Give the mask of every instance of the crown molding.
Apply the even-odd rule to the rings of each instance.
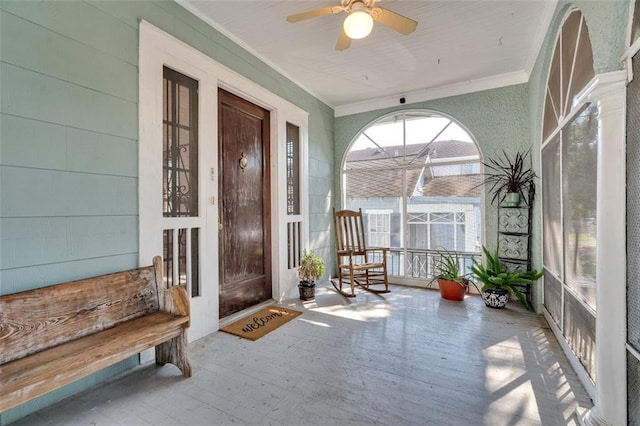
[[[376,110],[399,106],[399,98],[405,98],[406,104],[410,104],[465,94],[514,85],[521,84],[528,82],[529,76],[524,70],[473,80],[401,94],[381,97],[335,107],[335,117],[339,117]]]
[[[198,9],[188,0],[175,0],[175,2],[220,33],[237,45],[261,61],[281,75],[315,98],[324,103],[331,108],[335,108],[333,104],[312,91],[302,84],[289,74],[269,60],[260,54],[251,47],[228,30],[207,16]]]

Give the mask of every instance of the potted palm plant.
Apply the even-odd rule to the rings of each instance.
[[[315,281],[324,274],[324,261],[312,251],[307,251],[305,250],[300,260],[300,264],[297,272],[300,280],[298,286],[301,300],[311,300],[315,298]]]
[[[462,301],[469,285],[469,281],[465,275],[461,273],[459,263],[458,257],[449,251],[444,251],[436,261],[435,265],[436,273],[435,279],[437,280],[442,298],[449,300]]]
[[[514,294],[527,310],[532,311],[533,308],[523,293],[516,286],[523,285],[531,285],[543,275],[542,271],[535,270],[520,272],[508,272],[501,263],[499,258],[497,252],[493,255],[483,246],[485,261],[485,265],[473,258],[473,264],[471,268],[473,274],[482,285],[481,289],[482,297],[486,306],[497,308],[504,308],[508,302],[510,294]]]
[[[537,176],[530,166],[529,151],[523,152],[517,152],[512,161],[503,149],[502,155],[482,163],[485,167],[484,180],[484,184],[489,186],[489,191],[493,193],[492,202],[498,201],[498,205],[504,202],[504,205],[512,207],[519,207],[521,199],[532,199],[535,193],[535,179]]]

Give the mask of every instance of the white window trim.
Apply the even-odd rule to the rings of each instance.
[[[597,104],[600,115],[598,154],[597,203],[597,245],[596,268],[597,297],[596,334],[596,391],[595,406],[591,413],[591,419],[604,420],[605,424],[627,424],[627,398],[626,355],[626,267],[626,162],[626,79],[627,75],[625,71],[616,71],[608,73],[596,75],[594,87],[590,94],[590,99]]]
[[[419,108],[408,108],[401,110],[396,110],[378,117],[364,124],[355,134],[343,153],[340,166],[339,185],[340,205],[346,207],[346,179],[349,174],[362,172],[362,169],[346,169],[347,157],[353,145],[362,133],[371,126],[388,118],[402,113],[410,115],[415,114],[436,115],[449,119],[467,133],[478,150],[478,156],[467,156],[458,158],[454,160],[442,159],[437,162],[433,161],[427,165],[419,163],[397,167],[401,169],[420,169],[431,166],[442,166],[481,163],[483,159],[483,155],[477,140],[471,131],[461,122],[449,114],[435,110]],[[486,193],[482,190],[480,200],[480,218],[476,221],[476,212],[472,207],[469,211],[465,210],[467,221],[464,226],[471,226],[475,230],[479,224],[482,235],[479,241],[465,241],[465,245],[476,247],[486,245],[486,217],[485,213]],[[425,287],[424,281],[403,277],[394,277],[395,284]],[[401,201],[399,207],[402,217],[407,218],[409,212],[414,212],[415,206]],[[408,237],[409,223],[405,219],[400,230],[402,242]],[[366,169],[369,171],[387,170],[387,167],[374,167]],[[406,188],[406,173],[403,173],[403,181],[402,186]]]
[[[365,215],[369,216],[373,215],[386,216],[387,220],[387,224],[389,228],[386,232],[379,231],[375,231],[374,234],[379,235],[385,234],[388,243],[384,244],[378,244],[374,242],[371,242],[371,238],[372,233],[371,228],[371,222],[370,217],[367,223],[367,243],[373,246],[378,246],[389,247],[390,241],[391,229],[391,225],[390,220],[393,210],[389,209],[369,209],[365,211]]]
[[[146,21],[140,20],[139,79],[139,165],[158,154],[147,150],[161,134],[162,118],[161,110],[162,98],[161,84],[154,75],[161,74],[163,64],[189,75],[194,65],[200,77],[199,93],[201,116],[209,118],[200,120],[200,145],[211,144],[212,157],[206,160],[201,157],[200,164],[207,160],[206,167],[200,168],[209,176],[211,167],[217,168],[218,116],[217,112],[218,88],[222,88],[270,111],[271,153],[272,243],[273,299],[280,301],[295,295],[296,275],[287,269],[286,159],[286,122],[292,123],[300,128],[301,182],[301,215],[303,219],[303,245],[308,245],[308,113],[295,105],[262,87]],[[207,178],[200,187],[200,198],[209,208],[210,212],[207,217],[207,235],[200,236],[208,246],[207,252],[211,254],[211,269],[207,271],[218,286],[218,256],[217,205],[211,206],[218,201],[217,179]],[[145,175],[140,166],[139,185],[139,213],[141,218],[161,214],[161,207],[156,207],[159,199],[161,203],[161,190],[147,190],[161,182],[161,176]],[[162,254],[161,240],[151,237],[145,220],[140,220],[139,233],[139,263],[147,264],[149,255]],[[217,288],[209,311],[213,313],[208,319],[212,331],[219,329]]]
[[[623,302],[626,298],[626,193],[625,121],[626,113],[626,71],[615,71],[596,75],[580,94],[570,113],[558,124],[558,128],[546,139],[540,150],[540,156],[543,148],[586,102],[597,103],[599,115],[597,195],[597,212],[596,299],[597,303],[596,316],[596,383],[594,384],[565,341],[561,331],[545,309],[543,313],[572,365],[595,404],[584,420],[589,424],[626,424],[627,399],[626,390],[626,307]],[[540,218],[543,222],[541,208]]]

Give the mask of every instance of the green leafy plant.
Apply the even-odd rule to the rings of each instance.
[[[462,285],[469,284],[466,275],[461,273],[459,265],[459,258],[451,252],[445,250],[435,262],[436,279],[443,279],[460,283]]]
[[[505,198],[507,193],[519,193],[522,200],[527,200],[526,194],[532,198],[535,194],[535,179],[538,177],[528,164],[530,164],[529,156],[531,151],[521,152],[517,152],[514,159],[509,158],[508,154],[503,150],[501,155],[491,159],[487,162],[482,163],[485,167],[484,180],[484,184],[489,186],[489,190],[493,195],[491,201],[501,203]]]
[[[313,284],[315,280],[322,276],[324,272],[324,261],[312,251],[307,251],[305,250],[300,260],[300,265],[298,269],[298,276],[303,283]]]
[[[466,287],[470,284],[474,286],[478,292],[480,291],[474,282],[469,279],[468,275],[461,272],[459,257],[457,253],[444,250],[439,257],[434,260],[434,266],[436,274],[428,284],[428,288],[436,281],[440,279],[459,283],[461,286]]]
[[[482,285],[481,291],[484,292],[490,289],[503,289],[516,296],[521,303],[527,310],[531,311],[534,309],[524,295],[516,286],[519,285],[531,285],[543,275],[542,271],[535,270],[520,272],[508,272],[500,262],[497,251],[493,256],[484,245],[483,250],[485,258],[485,263],[484,265],[476,259],[473,259],[473,264],[471,268],[473,274],[479,281]]]

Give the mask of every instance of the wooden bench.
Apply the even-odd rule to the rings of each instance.
[[[155,346],[156,364],[172,363],[177,366],[185,377],[191,377],[191,367],[188,360],[189,295],[181,286],[165,287],[162,276],[162,259],[156,256],[150,266],[8,295],[0,296],[0,413]]]

